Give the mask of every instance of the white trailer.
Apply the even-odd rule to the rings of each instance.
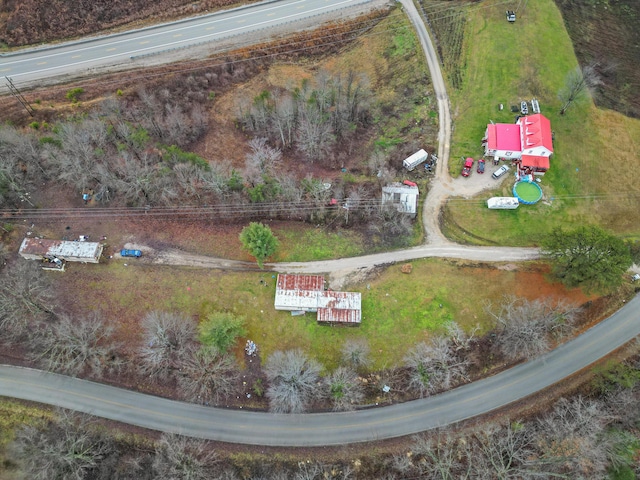
[[[404,160],[403,163],[404,168],[410,171],[414,170],[414,168],[424,162],[428,159],[428,153],[424,149],[420,149],[420,150]]]
[[[489,209],[516,209],[519,205],[519,200],[515,197],[492,197],[487,200],[487,205]]]

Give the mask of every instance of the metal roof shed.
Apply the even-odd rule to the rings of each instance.
[[[346,292],[326,291],[318,295],[318,299],[317,322],[323,323],[358,326],[361,322],[361,293],[357,292]]]
[[[51,259],[56,258],[70,262],[99,263],[99,259],[102,253],[103,245],[96,242],[87,242],[55,240],[36,238],[25,238],[22,243],[18,253],[24,258],[31,260]]]
[[[279,274],[277,278],[274,306],[276,310],[297,311],[306,311],[313,312],[317,311],[318,303],[318,294],[324,291],[324,277],[317,275],[303,275]]]

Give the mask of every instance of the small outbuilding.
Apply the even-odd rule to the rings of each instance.
[[[19,255],[28,260],[44,260],[53,261],[57,259],[69,262],[98,263],[103,250],[103,245],[96,242],[76,241],[54,240],[38,238],[25,238],[23,241],[19,250]]]
[[[419,190],[416,184],[412,182],[402,183],[396,182],[383,187],[382,189],[381,205],[391,204],[400,212],[409,214],[415,217],[417,213],[418,204]]]

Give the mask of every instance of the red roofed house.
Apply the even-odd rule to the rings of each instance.
[[[513,159],[520,159],[521,155],[521,132],[520,125],[516,124],[488,124],[483,142],[485,146],[485,156],[493,156],[494,158]]]
[[[361,294],[357,292],[347,292],[325,291],[324,286],[324,277],[315,275],[303,275],[279,274],[277,278],[274,306],[276,310],[286,310],[294,312],[317,312],[317,321],[321,323],[349,325],[359,325],[361,321]]]
[[[493,156],[496,161],[502,159],[519,160],[521,168],[527,169],[536,174],[544,174],[550,167],[549,157],[553,154],[552,133],[549,119],[540,114],[520,117],[516,124],[489,124],[482,142],[485,148],[485,156]]]

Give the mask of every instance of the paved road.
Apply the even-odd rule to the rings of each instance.
[[[488,379],[465,386],[435,397],[377,409],[335,414],[283,415],[204,408],[54,374],[11,366],[0,366],[0,394],[64,407],[152,429],[235,443],[281,446],[318,446],[371,441],[407,435],[452,423],[491,411],[548,387],[585,367],[640,334],[640,297],[636,297],[625,308],[583,335],[538,360],[521,365]],[[306,17],[322,11],[355,4],[357,0],[286,0],[281,2],[243,9],[150,29],[0,58],[0,74],[24,81],[120,62],[129,57],[245,32],[250,28],[272,27],[285,21]],[[538,257],[537,249],[516,249],[505,247],[465,247],[444,243],[436,223],[437,215],[425,213],[427,220],[437,226],[428,232],[432,244],[402,251],[308,264],[296,263],[269,265],[274,270],[292,272],[330,272],[336,277],[372,266],[430,256],[439,256],[479,260],[514,261]],[[450,134],[450,117],[446,92],[433,46],[413,4],[407,0],[401,0],[417,31],[431,70],[438,101],[440,122],[438,179],[448,179],[446,172]],[[437,213],[440,203],[434,202],[433,211]],[[203,262],[202,257],[193,256],[195,262]],[[171,263],[171,259],[165,256],[164,263]]]
[[[12,54],[6,54],[0,57],[0,77],[9,76],[18,85],[43,80],[52,76],[85,73],[98,67],[134,62],[142,56],[166,52],[170,49],[183,48],[206,42],[213,42],[262,30],[271,29],[302,20],[371,2],[371,0],[278,0],[256,4],[245,7],[123,33],[41,48],[22,51]],[[288,26],[291,31],[296,26]]]
[[[605,321],[568,343],[536,360],[516,367],[484,380],[472,383],[437,396],[382,408],[343,413],[285,415],[210,408],[163,399],[113,387],[31,369],[9,366],[0,366],[0,395],[60,406],[102,417],[156,430],[179,433],[202,438],[234,443],[275,446],[319,446],[374,441],[412,434],[461,421],[494,410],[551,386],[594,362],[640,334],[640,296],[637,296],[622,309]]]

